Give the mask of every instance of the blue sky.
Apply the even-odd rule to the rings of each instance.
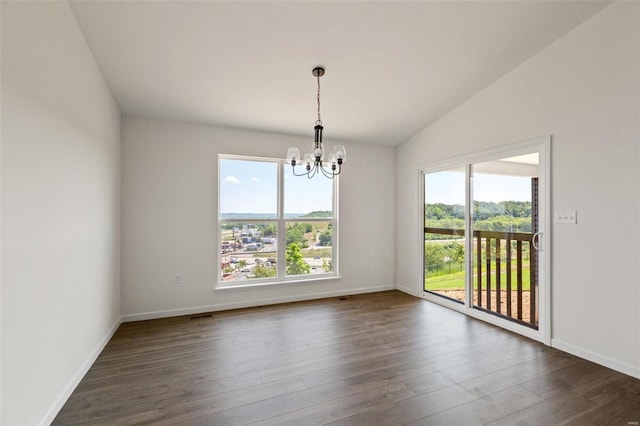
[[[275,215],[277,211],[277,164],[268,162],[222,159],[220,163],[220,213],[271,213]],[[332,210],[332,191],[333,181],[322,176],[316,176],[311,179],[293,176],[290,166],[284,165],[285,191],[285,213],[306,213],[317,210]],[[474,199],[480,201],[530,201],[530,178],[524,177],[478,174],[474,175]],[[447,171],[428,174],[425,184],[425,191],[428,203],[464,204],[464,171]]]
[[[530,201],[531,181],[529,177],[512,176],[481,174],[475,174],[473,178],[473,198],[477,201],[497,202],[504,201]],[[465,181],[464,170],[457,171],[447,171],[427,174],[425,182],[425,198],[428,203],[460,204],[465,205]]]
[[[268,162],[222,159],[220,163],[220,213],[277,213],[277,164]],[[310,180],[305,177],[297,177],[292,175],[290,166],[285,165],[284,173],[285,185],[285,213],[306,213],[316,210],[332,210],[332,193],[333,181],[322,176],[316,176]],[[298,172],[302,171],[301,167],[297,167]]]

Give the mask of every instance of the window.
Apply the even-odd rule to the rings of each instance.
[[[219,212],[218,216],[219,254],[219,285],[225,287],[333,277],[337,276],[336,250],[337,238],[336,179],[317,178],[311,179],[293,176],[284,160],[219,155]]]

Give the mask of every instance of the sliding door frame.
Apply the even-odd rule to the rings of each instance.
[[[551,342],[551,273],[550,268],[551,232],[551,136],[544,136],[533,139],[475,153],[430,163],[418,169],[420,218],[419,229],[423,236],[420,240],[420,253],[422,253],[420,264],[418,294],[425,299],[465,314],[541,342],[549,346]],[[471,215],[473,204],[472,196],[473,182],[471,168],[473,164],[526,154],[539,153],[539,177],[541,181],[539,189],[539,228],[541,232],[538,255],[539,268],[538,297],[538,311],[539,321],[537,330],[530,328],[482,311],[473,307],[473,245]],[[424,289],[424,225],[425,193],[424,183],[426,174],[448,170],[464,168],[465,172],[465,298],[464,304],[430,293]]]

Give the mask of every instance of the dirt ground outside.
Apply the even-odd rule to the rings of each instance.
[[[522,291],[522,320],[526,322],[530,321],[530,291]],[[443,295],[456,300],[464,301],[465,294],[465,290],[433,290],[433,292]],[[517,297],[516,293],[512,291],[511,294],[511,317],[518,318],[517,305]],[[503,315],[507,315],[507,291],[501,291],[501,312]],[[491,291],[491,303],[492,311],[496,312],[496,291]],[[483,291],[482,295],[481,306],[486,307],[486,291]],[[477,293],[474,291],[474,304],[477,304]]]

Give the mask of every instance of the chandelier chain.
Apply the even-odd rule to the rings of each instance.
[[[317,120],[316,124],[321,125],[322,125],[320,109],[320,76],[318,76],[317,79]]]

